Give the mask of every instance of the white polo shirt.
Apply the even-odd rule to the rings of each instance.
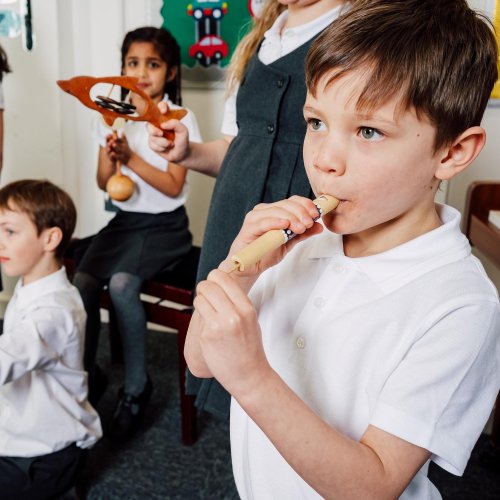
[[[308,23],[283,30],[288,18],[288,10],[283,11],[277,18],[270,29],[264,35],[264,39],[259,49],[258,56],[260,61],[267,65],[272,63],[290,53],[300,47],[326,28],[330,24],[342,13],[348,8],[348,4],[344,4],[336,7]],[[225,102],[223,120],[220,132],[224,135],[234,137],[238,132],[238,127],[236,119],[236,103],[238,87],[236,85],[232,92],[227,98]]]
[[[24,287],[19,280],[5,313],[3,333],[0,337],[0,456],[30,457],[48,454],[62,449],[73,443],[82,448],[89,448],[103,435],[98,415],[87,399],[87,375],[83,368],[83,349],[86,315],[78,290],[68,282],[65,269],[61,269]]]
[[[113,204],[124,211],[157,214],[155,213],[170,212],[185,204],[188,194],[188,185],[186,181],[180,194],[176,197],[169,197],[152,186],[130,169],[124,165],[121,167],[122,173],[130,177],[135,182],[135,189],[132,197],[123,202],[112,200]],[[147,123],[128,120],[122,132],[126,135],[129,147],[145,161],[154,167],[162,171],[168,171],[168,161],[153,151],[149,146],[148,140]],[[188,114],[180,121],[188,127],[190,140],[194,142],[201,142],[201,136],[195,115],[188,109]],[[94,133],[100,146],[106,147],[106,138],[112,131],[102,120],[100,116],[95,123],[95,129]],[[165,96],[164,101],[167,101],[170,109],[180,109],[180,107],[174,104]]]
[[[298,396],[326,422],[354,440],[359,440],[370,424],[430,451],[434,462],[453,474],[462,475],[472,449],[488,418],[500,387],[500,310],[497,291],[487,277],[480,263],[471,253],[469,243],[459,228],[460,214],[451,207],[437,206],[444,225],[409,242],[380,254],[361,258],[344,256],[341,237],[327,231],[297,246],[282,263],[263,274],[252,289],[251,296],[259,313],[265,351],[271,365]],[[231,445],[235,479],[241,499],[320,498],[289,466],[266,437],[233,399],[231,409]],[[427,462],[400,498],[420,500],[442,498],[427,477]]]

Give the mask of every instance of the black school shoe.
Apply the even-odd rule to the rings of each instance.
[[[123,386],[118,393],[118,400],[113,415],[112,420],[107,433],[108,438],[114,442],[123,442],[129,439],[137,430],[140,424],[146,407],[150,399],[153,389],[152,383],[148,375],[145,387],[142,393],[136,396],[124,391]]]

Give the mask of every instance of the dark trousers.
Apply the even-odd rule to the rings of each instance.
[[[30,458],[18,457],[0,457],[0,499],[5,500],[46,500],[55,498],[67,491],[73,486],[79,471],[83,465],[87,450],[83,450],[73,444],[61,450],[50,454]]]

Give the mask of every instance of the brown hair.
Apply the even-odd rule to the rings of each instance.
[[[56,257],[61,259],[70,240],[76,225],[76,208],[70,196],[62,189],[46,180],[31,180],[27,179],[9,183],[0,190],[0,209],[26,213],[36,227],[39,236],[43,230],[55,227],[61,228],[62,234],[62,239],[56,251]]]
[[[11,72],[11,69],[9,64],[7,55],[4,49],[0,45],[0,82],[3,81],[3,77],[5,73],[7,73]]]
[[[399,110],[414,109],[418,116],[424,114],[436,128],[435,149],[449,144],[469,127],[479,125],[497,76],[497,47],[491,24],[480,14],[470,9],[465,0],[373,0],[353,9],[330,25],[311,47],[306,62],[306,82],[308,90],[314,95],[324,77],[326,86],[348,73],[359,70],[367,72],[366,83],[358,98],[357,107],[370,110],[383,104],[395,96],[401,96]]]

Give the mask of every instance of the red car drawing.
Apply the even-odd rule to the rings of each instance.
[[[218,61],[228,55],[228,46],[226,42],[219,37],[214,35],[208,35],[199,40],[198,42],[190,46],[189,51],[189,56],[198,60],[203,64],[206,60],[206,58],[214,59]]]

